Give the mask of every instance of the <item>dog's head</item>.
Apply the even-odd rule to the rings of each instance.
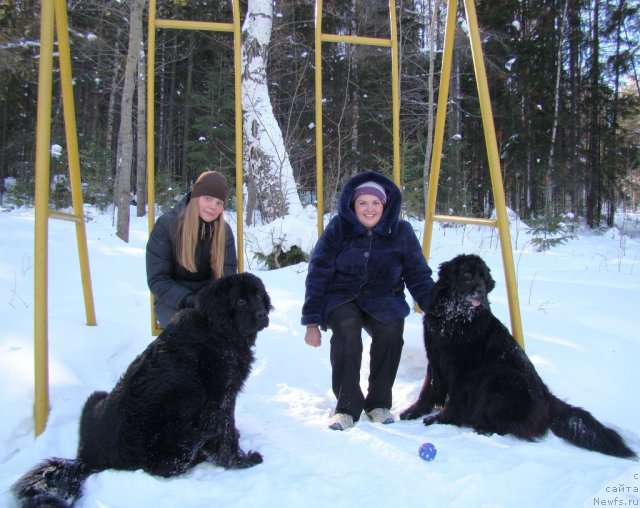
[[[269,323],[268,313],[273,309],[271,301],[262,281],[257,276],[247,273],[229,275],[215,281],[201,290],[196,297],[197,302],[196,307],[197,311],[206,315],[215,326],[222,328],[227,326],[245,336],[253,335],[267,327]]]
[[[464,254],[442,263],[439,267],[439,273],[437,285],[440,292],[446,294],[451,303],[456,302],[456,310],[460,313],[471,316],[474,310],[478,310],[489,307],[488,294],[495,286],[495,282],[491,276],[490,269],[479,256],[472,254]]]

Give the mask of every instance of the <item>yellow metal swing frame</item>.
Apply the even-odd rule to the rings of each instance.
[[[41,22],[36,139],[35,185],[34,292],[34,424],[36,437],[45,430],[49,409],[48,348],[48,219],[54,218],[72,221],[75,225],[87,325],[92,326],[96,324],[84,219],[67,21],[66,0],[41,1]],[[474,0],[463,0],[467,19],[496,212],[496,220],[437,215],[435,211],[451,69],[457,5],[457,0],[448,0],[445,41],[426,209],[423,249],[425,257],[429,258],[434,222],[439,221],[489,226],[498,228],[507,289],[512,332],[519,344],[524,347],[516,280],[498,150],[475,8]],[[240,12],[237,0],[233,0],[233,23],[213,23],[156,19],[156,0],[150,0],[149,6],[147,120],[149,231],[154,225],[155,196],[153,84],[153,68],[155,57],[155,29],[164,28],[223,31],[234,33],[234,43],[236,154],[237,239],[239,253],[243,252],[242,149],[241,64]],[[323,232],[322,89],[322,42],[355,43],[390,47],[392,55],[393,177],[396,184],[400,183],[398,51],[394,0],[389,0],[391,39],[331,35],[322,33],[322,0],[316,0],[316,27],[316,129],[318,236]],[[58,212],[49,208],[50,149],[54,26],[57,30],[60,75],[72,197],[73,213]],[[152,302],[151,309],[153,335],[159,333]],[[243,257],[239,255],[239,271],[243,270]]]
[[[235,133],[236,197],[237,227],[236,237],[238,257],[238,268],[240,272],[244,271],[243,244],[243,195],[242,191],[243,173],[243,157],[241,83],[241,33],[239,0],[232,0],[232,14],[233,18],[231,22],[210,22],[164,19],[156,18],[156,0],[150,0],[148,12],[148,60],[147,83],[147,143],[148,229],[150,233],[155,223],[155,166],[154,155],[155,151],[154,138],[154,95],[155,85],[154,76],[155,54],[155,41],[156,29],[162,28],[167,29],[196,30],[232,33],[234,41],[234,71]],[[151,332],[155,337],[163,330],[157,321],[154,308],[154,297],[151,293]]]
[[[435,129],[426,206],[423,250],[425,257],[429,260],[434,221],[481,225],[498,228],[508,296],[512,332],[517,342],[524,348],[522,326],[505,197],[491,105],[474,0],[462,0],[465,8],[483,126],[496,214],[496,220],[478,218],[441,215],[435,213],[449,88],[458,4],[457,0],[448,0],[444,46]],[[384,46],[391,47],[392,82],[393,152],[393,177],[395,184],[400,185],[399,114],[399,92],[398,55],[395,7],[395,0],[389,0],[391,39],[384,39],[326,34],[322,33],[322,0],[316,0],[315,24],[316,108],[316,180],[318,217],[317,221],[318,237],[324,229],[322,109],[322,42],[337,42]]]
[[[458,4],[456,0],[449,0],[448,4],[442,66],[437,107],[434,141],[430,170],[423,243],[423,251],[428,261],[432,242],[433,225],[435,221],[470,224],[494,227],[498,229],[509,307],[512,333],[517,342],[524,348],[524,342],[517,286],[503,183],[489,91],[480,38],[474,0],[463,0],[469,32],[473,62],[478,93],[496,215],[496,220],[440,215],[435,213],[442,150],[454,43],[454,38]]]

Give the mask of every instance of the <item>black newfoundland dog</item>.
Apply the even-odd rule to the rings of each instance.
[[[253,275],[244,273],[228,276],[213,282],[198,293],[196,307],[179,312],[157,338],[131,364],[111,392],[95,392],[86,401],[80,421],[78,454],[75,460],[54,458],[47,460],[25,475],[14,485],[13,490],[22,507],[69,507],[80,497],[82,483],[91,474],[108,469],[134,470],[142,469],[152,474],[167,477],[179,475],[200,462],[207,461],[225,468],[246,468],[262,463],[262,456],[256,451],[244,452],[239,445],[239,434],[235,422],[235,401],[250,372],[254,357],[252,348],[256,341],[257,333],[269,325],[270,299],[261,280]]]
[[[570,405],[555,397],[541,379],[532,363],[508,330],[491,312],[487,295],[496,286],[488,267],[480,257],[475,255],[460,255],[439,266],[439,278],[432,288],[431,303],[424,317],[424,335],[428,363],[426,376],[418,400],[401,414],[401,419],[414,419],[432,412],[435,406],[441,408],[439,412],[424,418],[424,425],[438,423],[469,427],[482,434],[510,434],[522,439],[533,441],[545,435],[548,430],[579,447],[619,457],[632,458],[635,454],[615,431],[604,426],[587,411]]]

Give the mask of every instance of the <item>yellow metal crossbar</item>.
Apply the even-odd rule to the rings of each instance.
[[[207,31],[230,32],[234,32],[234,23],[205,22],[166,19],[155,19],[155,27],[158,28],[177,29]]]

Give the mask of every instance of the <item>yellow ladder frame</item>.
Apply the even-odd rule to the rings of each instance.
[[[83,207],[78,146],[72,80],[66,4],[65,0],[41,1],[41,23],[36,134],[35,181],[35,229],[34,252],[34,375],[35,379],[34,416],[35,436],[40,435],[46,427],[49,411],[48,343],[48,219],[53,218],[75,222],[76,234],[87,325],[92,326],[96,325]],[[73,212],[69,213],[51,210],[49,204],[50,153],[54,24],[57,30],[60,76]]]
[[[148,61],[147,84],[147,162],[148,210],[148,229],[150,233],[155,223],[155,196],[154,97],[155,83],[154,76],[155,54],[155,29],[160,28],[228,32],[233,33],[234,39],[234,52],[235,128],[235,139],[237,232],[236,237],[238,257],[238,268],[240,272],[244,271],[243,244],[243,195],[242,191],[243,175],[243,157],[241,85],[241,33],[239,0],[232,0],[233,19],[231,23],[191,21],[182,20],[160,19],[156,18],[156,0],[150,0],[148,10]],[[158,335],[162,330],[156,319],[154,307],[154,297],[151,293],[151,330],[153,335]]]
[[[524,341],[515,273],[504,190],[492,111],[474,1],[470,0],[463,0],[468,24],[472,55],[478,92],[496,214],[496,220],[442,215],[435,214],[436,201],[448,98],[457,11],[457,0],[448,0],[446,27],[434,139],[430,171],[423,242],[423,252],[428,261],[430,251],[434,221],[483,225],[498,228],[507,290],[512,332],[517,342],[524,348]]]
[[[322,90],[322,42],[358,44],[385,47],[391,47],[392,85],[392,124],[393,146],[393,181],[400,187],[400,153],[399,118],[400,110],[399,87],[399,57],[397,39],[397,29],[395,0],[389,0],[390,39],[358,36],[345,36],[322,33],[322,20],[323,4],[322,0],[316,0],[315,19],[315,99],[316,180],[317,202],[317,227],[318,237],[322,234],[324,226],[323,147]]]

